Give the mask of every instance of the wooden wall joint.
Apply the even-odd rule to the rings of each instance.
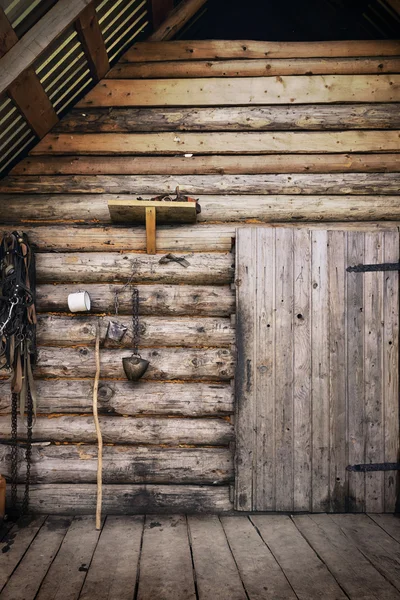
[[[94,4],[93,2],[83,10],[75,24],[78,35],[88,62],[90,71],[95,81],[98,81],[103,78],[110,68],[108,56],[103,37],[99,24]]]

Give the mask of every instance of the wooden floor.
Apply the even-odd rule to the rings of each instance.
[[[289,517],[283,515],[233,516],[107,516],[100,533],[96,531],[92,517],[41,516],[26,518],[2,533],[0,560],[0,600],[137,600],[249,600],[336,599],[393,600],[400,597],[400,519],[390,515],[333,515],[318,514]]]

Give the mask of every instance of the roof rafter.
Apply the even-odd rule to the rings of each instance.
[[[182,28],[198,11],[206,2],[208,0],[184,0],[173,10],[169,14],[160,26],[155,30],[153,34],[149,36],[148,41],[166,41],[172,39]]]

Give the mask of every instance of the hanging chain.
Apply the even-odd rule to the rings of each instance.
[[[139,323],[139,291],[137,288],[133,288],[132,295],[132,327],[133,335],[132,333],[133,347],[133,354],[138,356],[139,352],[139,338],[140,334]]]
[[[13,512],[15,512],[17,504],[17,487],[18,465],[18,452],[17,431],[18,409],[18,394],[14,393],[12,394],[11,433],[11,507]]]
[[[26,457],[26,471],[25,488],[21,511],[23,515],[27,514],[29,509],[29,495],[31,463],[32,439],[33,417],[33,401],[30,389],[28,389],[27,398],[27,441],[25,459]]]

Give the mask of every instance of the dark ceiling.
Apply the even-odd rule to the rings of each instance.
[[[177,39],[245,39],[277,41],[343,40],[350,39],[396,39],[400,37],[400,15],[393,9],[389,0],[236,0],[208,0],[205,6],[179,34]]]

